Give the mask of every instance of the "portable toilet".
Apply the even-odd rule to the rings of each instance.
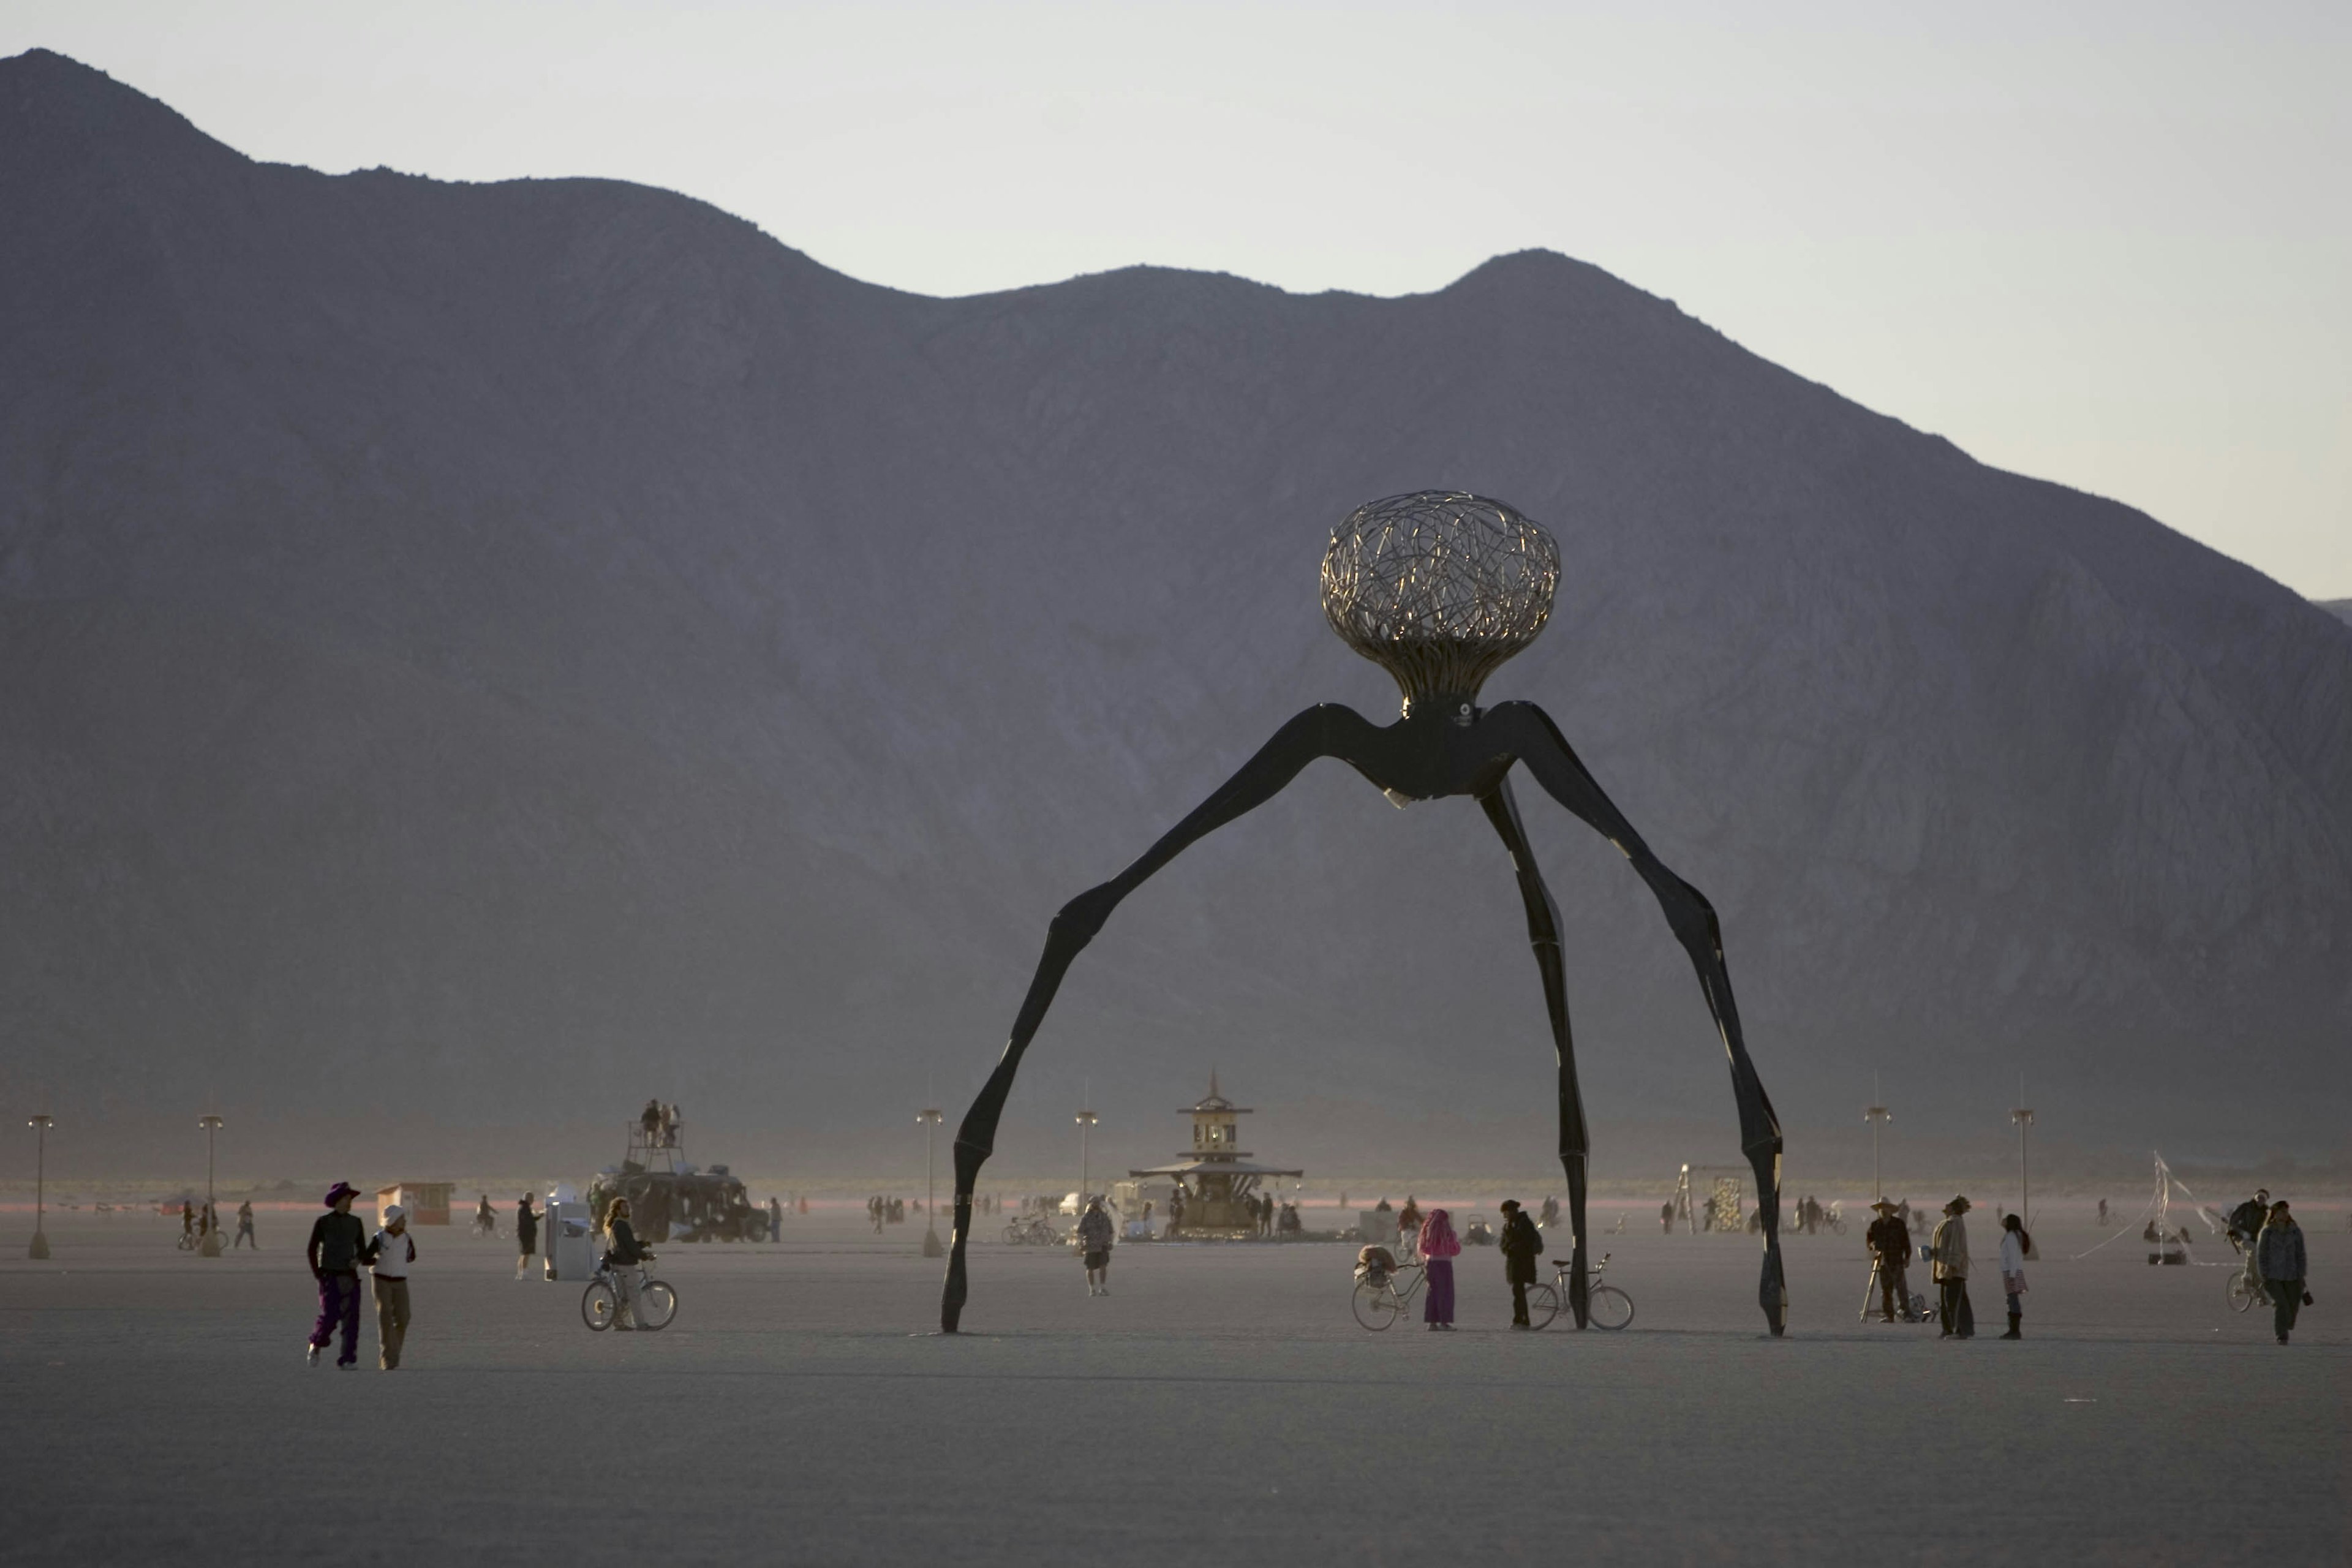
[[[545,1278],[551,1280],[586,1281],[594,1274],[596,1250],[591,1209],[569,1183],[559,1183],[548,1193],[545,1209]]]

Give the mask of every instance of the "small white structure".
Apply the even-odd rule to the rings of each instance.
[[[589,1205],[579,1198],[575,1189],[568,1183],[558,1183],[548,1194],[543,1219],[545,1229],[545,1278],[550,1280],[586,1282],[593,1275],[597,1247],[593,1231],[593,1215]]]

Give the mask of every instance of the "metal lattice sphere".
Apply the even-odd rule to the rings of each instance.
[[[1558,546],[1547,531],[1504,503],[1457,491],[1422,491],[1373,501],[1355,510],[1334,531],[1321,568],[1322,605],[1330,626],[1349,647],[1389,670],[1402,690],[1408,713],[1423,700],[1470,702],[1493,670],[1533,641],[1549,616],[1560,567]]]

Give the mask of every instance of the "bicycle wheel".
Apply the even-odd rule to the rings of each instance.
[[[674,1319],[677,1305],[677,1292],[666,1280],[647,1280],[639,1289],[636,1306],[636,1321],[638,1328],[648,1331],[660,1331]]]
[[[1602,1285],[1594,1288],[1589,1294],[1588,1304],[1589,1320],[1593,1327],[1609,1331],[1622,1330],[1632,1321],[1635,1310],[1629,1296],[1616,1287]]]
[[[1526,1291],[1529,1325],[1534,1330],[1543,1329],[1558,1315],[1562,1302],[1559,1293],[1554,1284],[1538,1283],[1528,1287]]]
[[[1368,1279],[1356,1284],[1351,1305],[1356,1319],[1367,1330],[1377,1331],[1388,1329],[1401,1314],[1402,1303],[1391,1289],[1384,1285],[1375,1285]]]
[[[617,1309],[616,1298],[612,1286],[602,1279],[592,1282],[584,1290],[582,1304],[582,1314],[586,1326],[593,1331],[603,1331],[611,1326],[614,1320]]]
[[[2233,1272],[2225,1283],[2225,1296],[2231,1310],[2242,1313],[2248,1311],[2255,1302],[2259,1294],[2249,1283],[2242,1272]]]

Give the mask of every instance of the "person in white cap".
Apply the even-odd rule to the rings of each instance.
[[[372,1267],[373,1293],[377,1310],[382,1371],[397,1370],[411,1314],[408,1275],[416,1255],[414,1242],[407,1233],[407,1216],[403,1206],[394,1204],[383,1209],[383,1225],[368,1242],[366,1256]]]

